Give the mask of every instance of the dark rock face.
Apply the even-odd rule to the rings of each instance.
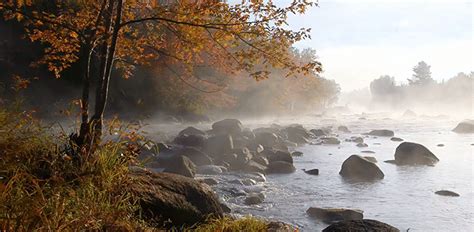
[[[130,192],[139,199],[139,203],[142,209],[142,215],[145,220],[153,221],[161,225],[178,227],[203,222],[208,217],[221,217],[223,213],[222,207],[213,191],[206,185],[200,183],[192,179],[173,174],[165,173],[155,173],[140,171],[131,174]],[[166,224],[169,220],[172,224]]]
[[[180,155],[170,155],[172,156],[164,157],[159,157],[152,163],[149,165],[153,168],[164,168],[163,172],[171,173],[193,178],[196,172],[196,167],[194,163],[188,158],[184,156]]]
[[[331,223],[332,222],[348,220],[362,220],[363,218],[363,211],[359,210],[348,209],[338,208],[323,208],[311,207],[306,211],[309,216],[315,217],[322,220],[322,221]]]
[[[338,222],[331,225],[324,229],[323,232],[349,232],[347,231],[354,232],[397,232],[401,231],[392,226],[382,222],[374,220],[366,219],[362,220],[351,220]]]
[[[266,173],[269,174],[286,174],[295,172],[296,170],[292,163],[290,163],[282,161],[277,161],[269,164],[266,170]]]
[[[204,143],[203,147],[203,151],[212,156],[216,157],[221,155],[226,154],[232,153],[233,148],[234,148],[232,136],[228,135],[218,135],[208,138]]]
[[[344,162],[339,173],[342,177],[358,180],[367,180],[382,179],[384,178],[384,174],[377,165],[358,155],[353,155],[344,161]]]
[[[375,136],[389,137],[393,137],[394,136],[394,132],[390,130],[383,129],[381,130],[372,130],[372,131],[368,133],[368,135]]]
[[[310,131],[314,136],[318,137],[322,136],[326,136],[327,134],[324,130],[320,129],[311,129]]]
[[[439,190],[441,191],[437,191],[434,193],[438,195],[445,196],[457,197],[461,196],[459,194],[452,191],[446,190]]]
[[[264,153],[266,156],[269,162],[270,163],[278,161],[284,161],[292,164],[293,163],[293,159],[290,153],[289,152],[281,151],[270,151],[266,150]]]
[[[185,135],[183,134],[190,135],[200,135],[205,136],[206,134],[205,132],[198,129],[194,127],[190,126],[191,127],[188,127],[178,133],[178,135]]]
[[[214,133],[219,134],[233,134],[233,135],[242,133],[243,129],[242,123],[239,120],[235,119],[225,119],[220,121],[213,123],[212,125],[212,129]]]
[[[205,139],[206,138],[202,135],[197,135],[193,134],[189,135],[187,134],[183,134],[181,135],[180,135],[174,139],[174,143],[185,146],[200,147],[202,147],[204,143]]]
[[[304,172],[310,175],[319,175],[319,169],[313,169],[307,170],[303,169]]]
[[[396,148],[395,155],[395,160],[396,164],[401,165],[433,165],[440,160],[430,151],[427,148],[420,144],[408,142],[403,142]]]
[[[474,120],[465,120],[457,125],[453,130],[454,132],[459,133],[474,133]]]
[[[399,142],[404,140],[402,139],[397,137],[393,137],[392,136],[391,141],[394,141]]]

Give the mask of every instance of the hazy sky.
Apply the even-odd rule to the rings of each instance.
[[[411,77],[412,69],[419,61],[423,60],[430,64],[433,78],[438,80],[447,79],[462,71],[467,72],[474,71],[473,13],[474,9],[473,1],[447,0],[319,0],[319,6],[310,10],[305,16],[290,17],[290,25],[295,28],[306,27],[312,27],[312,40],[299,43],[297,47],[310,47],[317,50],[325,71],[322,75],[330,79],[334,79],[340,84],[343,91],[348,91],[367,87],[371,80],[385,74],[395,76],[397,81],[402,82]],[[290,2],[287,0],[275,0],[278,4]]]

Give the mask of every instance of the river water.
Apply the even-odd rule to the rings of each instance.
[[[303,157],[294,157],[294,164],[298,171],[292,174],[267,175],[267,181],[254,188],[262,188],[266,197],[263,203],[255,206],[245,206],[241,200],[229,199],[222,190],[222,185],[215,188],[217,192],[237,214],[244,215],[249,214],[282,221],[295,225],[302,231],[320,231],[329,225],[307,215],[306,210],[310,207],[322,207],[359,209],[364,211],[364,218],[373,219],[388,223],[404,231],[474,231],[474,161],[474,134],[457,134],[451,131],[459,121],[440,118],[404,119],[394,119],[369,116],[362,121],[358,116],[346,116],[336,119],[325,119],[318,117],[305,118],[304,123],[294,120],[290,121],[301,123],[308,129],[344,125],[350,129],[352,133],[338,133],[341,145],[305,145],[294,149],[304,153]],[[360,148],[352,142],[345,142],[344,139],[353,136],[358,136],[373,129],[389,129],[394,131],[396,136],[408,141],[423,144],[441,160],[434,167],[424,166],[415,167],[409,166],[397,166],[382,161],[394,159],[395,148],[402,142],[391,141],[389,137],[369,137],[364,139],[368,147]],[[353,154],[373,156],[378,160],[377,164],[385,174],[385,178],[380,181],[352,183],[346,181],[338,174],[343,161]],[[451,190],[460,194],[460,197],[437,196],[434,192],[442,189]],[[319,176],[307,175],[302,169],[319,168]],[[250,127],[258,127],[262,124],[243,122]],[[221,183],[235,176],[228,176],[219,178]],[[360,153],[364,150],[374,151],[374,154]],[[443,147],[436,146],[444,143]]]

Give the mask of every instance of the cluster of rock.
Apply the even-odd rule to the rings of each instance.
[[[148,166],[162,171],[193,177],[196,173],[203,174],[218,174],[229,171],[236,171],[250,173],[272,174],[277,173],[291,173],[296,170],[293,164],[293,156],[300,156],[302,152],[295,152],[291,153],[289,148],[308,143],[312,139],[321,136],[321,140],[330,144],[335,142],[329,137],[325,137],[328,131],[320,130],[307,131],[303,126],[297,124],[284,127],[274,124],[269,127],[258,128],[253,130],[244,128],[241,122],[236,119],[225,119],[212,124],[212,130],[205,131],[192,127],[182,130],[174,140],[172,146],[161,144],[159,148],[159,154],[149,154],[151,158]]]

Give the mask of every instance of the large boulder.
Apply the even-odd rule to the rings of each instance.
[[[339,139],[335,137],[324,137],[320,138],[323,144],[336,145],[340,144],[341,143]]]
[[[286,174],[295,172],[296,170],[292,163],[287,162],[283,161],[276,161],[271,163],[270,163],[267,168],[266,171],[267,174]]]
[[[353,155],[346,159],[343,163],[339,174],[345,178],[353,179],[358,180],[365,180],[382,179],[384,178],[384,174],[376,164],[358,155]]]
[[[200,135],[205,136],[206,134],[205,132],[194,127],[190,126],[191,127],[188,127],[179,132],[178,135],[185,135],[183,134],[190,135]]]
[[[390,130],[382,129],[378,130],[373,130],[368,133],[367,134],[367,135],[376,136],[388,137],[392,137],[394,136],[394,132]]]
[[[243,128],[242,124],[239,120],[235,119],[226,119],[219,121],[212,124],[212,129],[214,133],[219,134],[234,134],[232,135],[241,134],[243,130]]]
[[[325,228],[322,232],[348,232],[346,231],[355,232],[397,232],[401,231],[392,226],[382,222],[374,220],[368,219],[362,220],[350,220],[338,222],[331,225]]]
[[[457,125],[453,130],[454,132],[459,133],[474,133],[474,120],[465,120]]]
[[[232,153],[233,148],[234,148],[232,135],[226,134],[224,135],[218,135],[211,137],[204,141],[203,150],[205,152],[210,155],[215,157],[218,156],[225,154]]]
[[[295,125],[287,127],[283,130],[286,133],[288,141],[290,141],[299,144],[304,144],[308,143],[308,139],[309,139],[311,135],[303,126],[299,125]]]
[[[129,190],[138,202],[141,210],[140,214],[146,221],[150,221],[168,227],[172,227],[190,226],[204,221],[210,217],[219,217],[223,216],[223,211],[217,197],[209,187],[193,179],[167,173],[154,173],[143,171],[137,171],[130,174],[130,181]]]
[[[395,163],[399,165],[432,165],[438,162],[439,160],[435,155],[424,146],[420,144],[409,142],[403,142],[396,148],[395,155]]]
[[[362,220],[363,218],[363,211],[359,210],[350,209],[338,208],[326,208],[310,207],[306,212],[308,213],[307,214],[313,217],[320,219],[325,222],[331,223],[332,222],[347,220]]]
[[[188,177],[193,178],[196,172],[196,167],[194,163],[188,158],[186,156],[178,155],[171,155],[169,156],[160,156],[151,163],[148,165],[152,168],[158,168],[162,169],[163,172],[172,173]]]

